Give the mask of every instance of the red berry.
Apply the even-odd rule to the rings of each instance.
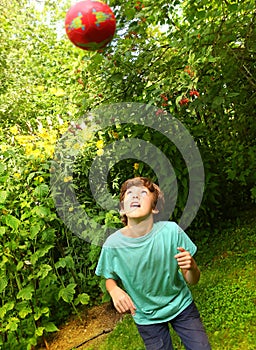
[[[200,94],[199,93],[197,90],[191,90],[190,92],[190,96],[195,96],[199,97]]]
[[[188,98],[182,98],[179,102],[180,105],[183,106],[181,105],[186,105],[190,102]]]
[[[164,101],[168,101],[168,97],[165,96],[167,95],[161,94],[160,96]]]
[[[158,109],[155,114],[158,116],[159,115],[165,112],[163,111],[165,110],[159,109]]]

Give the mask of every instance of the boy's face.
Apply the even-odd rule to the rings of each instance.
[[[146,217],[153,213],[154,213],[153,206],[154,196],[153,198],[153,193],[149,191],[147,187],[143,186],[132,186],[126,190],[124,197],[122,210],[124,214],[126,214],[127,218],[141,218]]]

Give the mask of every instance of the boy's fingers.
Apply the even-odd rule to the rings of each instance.
[[[136,308],[133,303],[130,297],[123,297],[119,302],[117,306],[119,312],[124,313],[128,311],[130,311],[133,316],[135,313]]]
[[[135,313],[135,308],[131,307],[130,310],[131,315],[133,315],[134,317]]]
[[[128,306],[130,311],[132,315],[135,315],[135,312],[136,308],[134,304],[130,298],[129,297],[130,301],[129,299],[129,305]]]
[[[179,253],[174,256],[177,260],[177,258],[182,258],[187,256],[187,254],[189,254],[184,248],[180,247],[178,247],[177,250],[181,252]]]
[[[177,250],[181,252],[185,252],[186,250],[182,247],[178,247]]]

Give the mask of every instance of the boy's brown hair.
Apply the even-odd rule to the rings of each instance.
[[[120,205],[122,210],[124,197],[127,190],[128,189],[133,186],[143,186],[147,188],[153,195],[153,198],[152,209],[158,210],[159,212],[163,209],[164,203],[164,195],[162,191],[160,189],[158,185],[157,185],[149,179],[145,177],[134,177],[136,178],[129,179],[124,182],[121,187],[120,194]],[[127,225],[127,217],[124,213],[121,217],[121,219],[124,225]],[[157,218],[158,214],[154,214],[154,221],[157,221]]]

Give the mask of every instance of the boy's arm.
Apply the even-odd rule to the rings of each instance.
[[[192,284],[190,285],[197,284],[200,278],[200,271],[194,259],[188,251],[187,251],[183,248],[180,247],[176,249],[181,253],[176,254],[175,257],[177,260],[178,264],[187,283]]]
[[[128,311],[130,311],[132,315],[135,315],[135,312],[136,308],[132,300],[128,294],[122,289],[118,286],[115,280],[111,279],[106,279],[106,288],[110,295],[113,301],[115,307],[119,313],[124,313]]]

